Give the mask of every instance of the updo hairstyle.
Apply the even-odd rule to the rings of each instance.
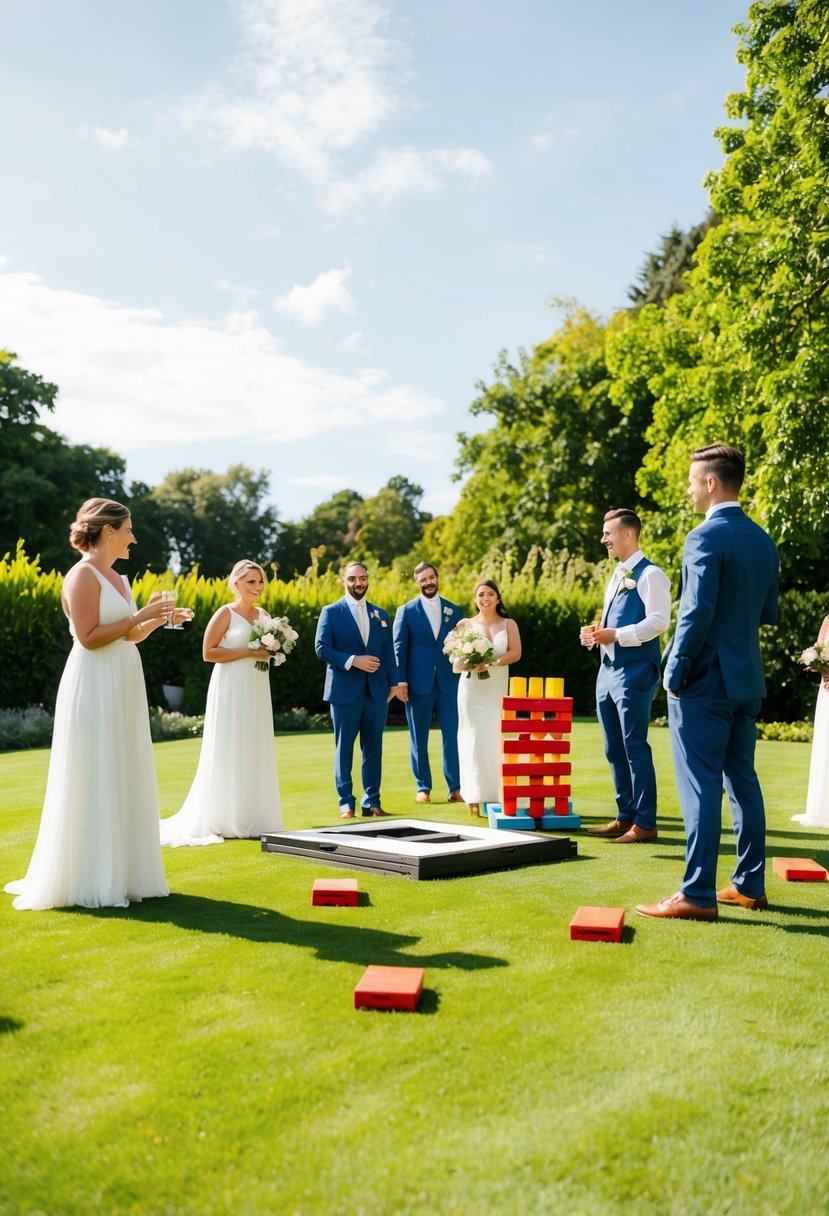
[[[117,531],[130,516],[130,512],[127,507],[115,501],[102,498],[93,498],[84,502],[78,510],[75,521],[70,525],[69,536],[70,545],[78,551],[87,552],[97,543],[105,526],[109,525]]]
[[[258,570],[262,576],[263,584],[267,584],[267,577],[263,568],[257,563],[249,559],[242,559],[235,564],[227,580],[231,591],[236,594],[238,581],[253,569]]]

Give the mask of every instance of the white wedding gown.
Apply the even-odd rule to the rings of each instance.
[[[500,801],[501,770],[501,702],[508,691],[509,667],[497,665],[488,668],[489,679],[481,680],[474,671],[468,679],[463,672],[458,681],[458,747],[460,767],[460,789],[463,800],[468,804],[496,803]],[[506,627],[495,635],[493,642],[496,657],[502,656],[508,648],[508,636]]]
[[[252,659],[242,659],[214,665],[208,689],[203,737],[197,771],[185,801],[178,813],[160,821],[160,843],[172,846],[220,844],[225,837],[250,838],[282,829],[269,674],[258,670]],[[230,608],[230,624],[218,645],[231,649],[248,646],[252,625],[242,616]]]
[[[818,693],[816,705],[807,797],[805,813],[794,815],[791,819],[806,826],[829,829],[829,690],[821,683]]]
[[[146,690],[137,645],[121,639],[97,649],[86,649],[76,641],[68,657],[58,690],[46,792],[37,841],[25,879],[7,884],[5,890],[17,895],[13,906],[18,909],[44,909],[70,906],[95,907],[125,907],[132,900],[169,895],[162,864],[157,825],[159,811]],[[99,616],[101,625],[123,619],[138,610],[130,594],[130,603],[92,566],[101,586]]]

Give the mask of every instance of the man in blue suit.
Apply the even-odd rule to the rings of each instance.
[[[663,682],[668,694],[669,723],[677,785],[686,831],[686,868],[680,891],[654,904],[639,905],[636,910],[646,916],[716,921],[718,903],[762,910],[768,906],[764,884],[765,858],[765,815],[762,793],[754,767],[755,721],[766,689],[758,634],[760,625],[777,620],[779,561],[776,547],[766,532],[747,517],[737,501],[746,470],[742,452],[722,444],[713,444],[692,453],[688,493],[694,508],[707,516],[687,537],[683,553],[682,590],[676,630],[670,646]],[[720,841],[723,787],[728,795],[736,839],[736,866],[727,887],[716,890],[716,871]]]
[[[606,826],[587,830],[592,834],[624,845],[657,840],[657,786],[651,750],[647,737],[652,703],[659,677],[660,650],[657,637],[669,626],[672,593],[668,577],[643,554],[638,544],[642,523],[634,511],[622,508],[606,512],[601,543],[618,563],[607,586],[600,625],[581,629],[580,641],[589,648],[600,644],[601,656],[596,689],[597,715],[602,727],[606,755],[613,778],[617,805],[616,818]]]
[[[356,802],[353,790],[352,769],[355,742],[359,733],[362,754],[363,816],[385,817],[380,798],[383,733],[388,713],[388,703],[398,684],[390,618],[382,608],[367,602],[368,577],[366,567],[357,561],[346,566],[341,580],[346,591],[342,599],[323,608],[316,631],[315,652],[327,664],[324,698],[330,705],[335,737],[335,779],[342,819],[354,819]]]
[[[438,573],[430,563],[422,562],[414,569],[413,576],[421,594],[399,608],[394,621],[394,646],[400,677],[398,696],[405,704],[411,742],[411,764],[417,787],[416,802],[429,803],[431,799],[432,777],[428,752],[429,732],[434,712],[441,730],[443,747],[443,770],[450,802],[461,802],[457,736],[458,726],[457,692],[458,678],[442,648],[447,634],[463,619],[462,609],[438,595]]]

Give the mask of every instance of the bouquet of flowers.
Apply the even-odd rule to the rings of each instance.
[[[256,659],[255,668],[266,672],[272,662],[274,666],[282,665],[286,660],[287,655],[294,647],[299,635],[291,626],[287,618],[272,617],[260,610],[260,619],[253,625],[249,647],[255,650],[263,649],[269,652],[267,658],[263,660]]]
[[[800,662],[809,670],[815,671],[823,675],[829,673],[829,642],[822,642],[807,648],[800,654]]]
[[[470,627],[462,628],[460,627],[449,632],[444,640],[443,653],[447,655],[452,663],[458,662],[470,665],[486,664],[491,665],[497,662],[492,641],[482,632]],[[488,671],[476,672],[479,679],[490,679]],[[470,679],[472,672],[467,670],[466,677]]]

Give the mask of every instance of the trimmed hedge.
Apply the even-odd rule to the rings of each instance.
[[[39,704],[51,710],[71,640],[60,602],[61,574],[41,571],[38,559],[28,559],[21,543],[14,557],[7,555],[0,564],[0,709]],[[493,571],[510,615],[516,618],[522,634],[523,656],[513,675],[563,676],[577,716],[593,714],[597,658],[578,644],[579,627],[593,618],[602,600],[602,571],[597,568],[595,580],[546,579],[507,570]],[[146,573],[132,583],[139,606],[155,591],[175,587],[179,605],[193,608],[195,621],[181,630],[158,630],[140,647],[150,705],[164,705],[163,683],[184,686],[183,714],[203,714],[211,668],[201,657],[202,633],[213,612],[232,598],[224,580],[203,578],[196,573],[176,578],[168,572],[165,576]],[[338,598],[342,590],[333,573],[316,578],[300,578],[289,583],[273,580],[266,589],[262,604],[272,615],[287,615],[300,638],[287,662],[270,675],[274,713],[305,709],[311,714],[323,713],[323,666],[314,653],[315,630],[322,607]],[[768,721],[789,722],[812,718],[817,689],[816,678],[803,673],[796,657],[814,639],[827,608],[826,597],[820,592],[789,591],[781,597],[780,623],[763,629],[768,692],[763,714]],[[395,572],[372,572],[369,598],[394,616],[398,606],[414,596],[414,585]],[[473,585],[448,578],[442,580],[441,593],[472,612]],[[653,713],[665,713],[664,694],[659,690]],[[392,701],[392,720],[403,720],[403,707]]]

